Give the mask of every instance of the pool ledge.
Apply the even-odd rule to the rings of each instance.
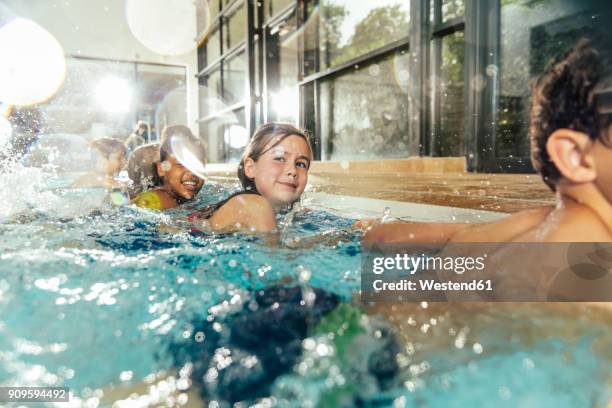
[[[304,205],[308,207],[320,208],[335,214],[351,218],[381,218],[386,211],[389,217],[426,222],[480,222],[493,221],[507,216],[507,214],[490,211],[443,206],[428,204],[404,202],[334,194],[319,192],[307,192],[304,197]]]

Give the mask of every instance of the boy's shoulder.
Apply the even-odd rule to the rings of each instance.
[[[551,242],[608,242],[612,241],[612,236],[606,226],[596,213],[585,206],[579,206],[559,214],[559,218],[550,221],[557,223],[545,235],[544,240]]]

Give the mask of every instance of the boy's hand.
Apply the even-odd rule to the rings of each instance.
[[[371,228],[375,225],[379,223],[381,221],[378,219],[370,219],[366,220],[359,220],[353,223],[351,227],[351,229],[356,230],[367,230]]]

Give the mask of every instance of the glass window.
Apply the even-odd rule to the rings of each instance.
[[[260,48],[259,39],[254,42],[254,70],[255,92],[255,96],[261,96],[261,92],[260,73],[259,56],[260,52]]]
[[[249,141],[249,137],[248,132],[245,126],[245,111],[243,108],[232,113],[229,117],[232,120],[226,120],[220,130],[222,134],[224,149],[224,162],[238,163],[245,148]]]
[[[219,30],[217,29],[209,34],[206,43],[206,64],[209,65],[218,59],[221,55],[220,50],[220,39]]]
[[[212,22],[218,17],[220,8],[219,0],[210,0],[208,1],[209,7],[209,13],[211,21]]]
[[[246,8],[242,5],[229,17],[226,25],[224,44],[225,45],[224,52],[232,49],[232,48],[246,39]]]
[[[151,127],[145,138],[155,140],[156,129],[162,128],[165,123],[161,121],[156,123],[159,114],[163,113],[171,120],[181,120],[185,117],[186,99],[184,90],[186,76],[185,67],[156,65],[137,62],[123,62],[92,59],[83,59],[66,56],[66,77],[55,95],[48,100],[37,104],[30,109],[15,107],[17,112],[41,116],[33,128],[22,129],[16,124],[15,134],[34,129],[43,133],[61,133],[84,134],[91,132],[92,137],[112,135],[127,135],[133,130],[134,118],[145,120]]]
[[[197,50],[198,72],[205,68],[206,66],[206,47],[204,46],[200,46]]]
[[[436,93],[434,101],[438,108],[434,130],[433,141],[434,139],[433,154],[437,156],[463,156],[464,150],[464,34],[461,30],[437,40],[441,42],[441,56],[438,76],[434,77]]]
[[[381,60],[367,64],[333,79],[326,79],[321,82],[320,88],[322,159],[327,160],[390,158],[407,157],[411,154],[418,154],[418,151],[410,151],[409,134],[408,99],[405,79],[408,66],[408,52],[402,52],[388,56]]]
[[[502,2],[501,19],[500,66],[488,66],[487,75],[499,75],[500,93],[496,121],[497,125],[494,152],[496,157],[529,157],[529,144],[528,127],[530,104],[530,81],[542,73],[551,59],[562,54],[580,38],[592,35],[596,28],[590,8],[594,1],[574,1],[552,0],[548,1],[517,0]]]
[[[299,90],[297,85],[298,77],[298,34],[296,17],[293,13],[289,18],[271,29],[268,43],[267,68],[267,79],[270,113],[275,120],[296,123],[298,118],[299,100]]]
[[[455,18],[464,16],[465,10],[465,0],[443,0],[442,5],[442,18],[443,22]]]
[[[315,107],[315,82],[311,81],[302,87],[301,92],[302,101],[304,109],[302,117],[302,123],[299,125],[307,130],[313,136],[317,134]],[[311,138],[311,142],[315,155],[315,159],[319,159],[318,152],[321,150],[317,143],[319,141],[315,138]]]
[[[232,105],[236,103],[243,102],[245,97],[246,69],[246,52],[241,52],[241,53],[223,63],[223,68],[224,90],[223,95],[224,99],[228,105]]]
[[[205,77],[200,78],[199,96],[200,100],[199,105],[200,112],[199,113],[200,118],[205,118],[210,116],[224,108],[221,98],[221,77],[219,69],[215,69]]]
[[[395,41],[409,36],[409,25],[410,13],[408,1],[400,0],[355,1],[343,0],[320,0],[320,21],[319,25],[320,37],[319,57],[321,62],[321,69],[332,67],[384,46]]]
[[[265,9],[266,11],[265,17],[265,21],[269,20],[269,18],[276,16],[280,12],[286,9],[292,3],[296,4],[296,0],[267,0]]]
[[[241,154],[249,140],[248,132],[245,127],[245,113],[244,109],[240,109],[234,112],[226,112],[218,116],[212,117],[200,124],[200,135],[201,139],[206,141],[207,145],[208,159],[211,162],[239,162]]]
[[[317,34],[318,27],[317,23],[319,19],[319,8],[314,6],[312,0],[305,3],[306,11],[306,20],[300,29],[303,43],[303,75],[306,76],[316,73],[318,71],[317,60],[319,56],[319,49],[317,42],[318,32]]]
[[[196,5],[196,14],[197,30],[198,36],[205,34],[207,30],[209,30],[212,24],[218,15],[218,0],[213,1],[206,1],[194,2]]]

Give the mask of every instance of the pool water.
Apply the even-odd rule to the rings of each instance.
[[[280,218],[282,244],[270,243],[268,239],[234,234],[208,235],[192,231],[184,221],[191,211],[226,197],[235,187],[206,184],[194,203],[162,213],[125,206],[109,206],[104,191],[61,189],[61,180],[48,180],[36,170],[20,169],[20,177],[3,179],[1,192],[12,199],[0,213],[0,385],[59,385],[71,387],[73,405],[104,406],[103,393],[114,387],[140,383],[161,370],[171,373],[179,371],[171,349],[194,335],[193,322],[241,308],[250,301],[254,290],[281,285],[323,289],[347,303],[359,295],[360,279],[360,248],[358,235],[348,229],[353,221],[315,208],[296,210]],[[343,333],[318,331],[302,342],[304,348],[294,367],[276,379],[263,406],[412,406],[435,407],[471,406],[580,407],[605,406],[611,395],[610,381],[612,325],[609,316],[584,309],[582,315],[536,307],[464,309],[451,304],[434,306],[421,303],[379,319],[361,319],[358,324],[369,327],[340,353],[333,340]],[[375,351],[385,347],[376,322],[391,321],[402,346],[396,358],[401,371],[383,387],[371,379],[363,368]],[[340,323],[338,332],[347,329]]]

